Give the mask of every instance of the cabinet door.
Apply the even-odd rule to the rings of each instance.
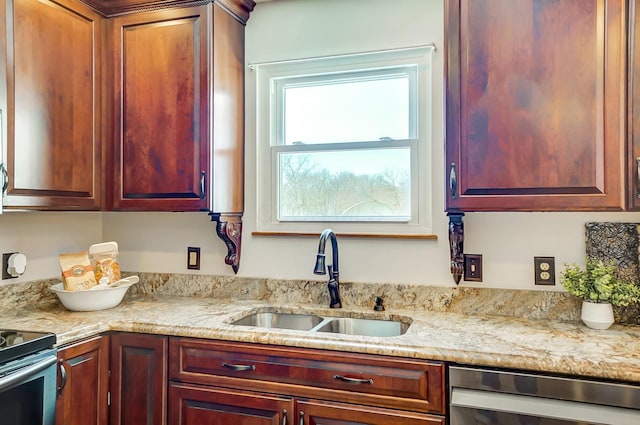
[[[314,400],[297,400],[296,425],[386,425],[390,424],[397,425],[445,425],[445,420],[444,416],[429,415],[405,411],[382,409],[368,406],[344,404]]]
[[[59,396],[56,403],[56,425],[108,425],[109,360],[108,337],[98,337],[88,341],[79,343],[63,349],[58,352],[59,372]]]
[[[169,390],[169,425],[277,425],[293,423],[293,401],[286,397],[211,387],[203,387],[192,385],[172,383]]]
[[[205,210],[208,204],[209,132],[209,93],[208,42],[209,20],[206,6],[132,14],[115,18],[111,21],[112,77],[114,103],[109,121],[113,123],[113,181],[107,186],[112,209],[122,210],[193,211]]]
[[[629,151],[628,167],[629,171],[627,189],[628,208],[636,210],[640,209],[640,21],[640,1],[636,0],[631,0],[629,3],[630,7],[629,12],[629,67],[628,71],[629,75],[628,80],[629,84],[628,91],[628,129]]]
[[[445,20],[447,44],[446,67],[446,196],[448,210],[619,210],[624,206],[625,152],[625,19],[626,15],[625,0],[454,0],[445,2]]]
[[[166,425],[167,371],[167,338],[162,336],[124,333],[111,335],[111,392],[110,425]]]
[[[3,52],[7,62],[2,64],[6,75],[6,106],[3,106],[4,160],[8,174],[8,182],[3,201],[5,208],[72,210],[85,210],[100,209],[103,195],[102,165],[101,108],[102,18],[89,8],[73,0],[5,0],[1,5],[6,16],[2,23]]]

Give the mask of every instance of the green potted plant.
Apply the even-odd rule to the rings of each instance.
[[[566,269],[561,276],[561,283],[567,291],[583,300],[581,318],[587,326],[596,329],[606,329],[614,322],[612,306],[625,306],[640,301],[640,288],[632,282],[625,281],[618,277],[615,264],[587,258],[585,269],[575,265],[565,265]]]

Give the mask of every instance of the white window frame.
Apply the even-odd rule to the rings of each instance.
[[[297,233],[318,232],[329,226],[335,231],[344,233],[410,235],[432,233],[432,171],[431,160],[432,138],[432,57],[435,49],[433,45],[390,50],[249,65],[256,75],[256,140],[257,146],[256,167],[257,220],[256,231],[261,232],[285,232]],[[323,74],[358,72],[369,70],[374,74],[377,69],[407,67],[416,65],[416,96],[411,96],[410,101],[416,102],[415,116],[410,118],[410,140],[394,141],[395,146],[408,146],[411,150],[411,218],[406,221],[339,221],[323,220],[279,221],[277,213],[277,175],[278,171],[277,152],[294,151],[301,148],[295,145],[283,146],[274,142],[283,130],[282,120],[277,120],[275,96],[278,82],[288,78],[316,77]],[[363,149],[376,147],[376,143],[354,142],[343,146]],[[311,149],[326,150],[329,144],[315,144]],[[309,150],[310,146],[305,144],[304,150]]]

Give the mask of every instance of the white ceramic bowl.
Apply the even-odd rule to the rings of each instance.
[[[102,289],[81,290],[73,291],[64,290],[63,283],[59,283],[51,286],[51,291],[55,293],[66,308],[72,311],[92,311],[108,309],[117,306],[122,300],[126,292],[133,283],[122,284],[116,287],[110,287]]]

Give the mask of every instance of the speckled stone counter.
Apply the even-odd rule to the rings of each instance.
[[[547,320],[476,314],[472,315],[430,310],[389,308],[384,312],[375,312],[365,307],[351,307],[337,311],[312,303],[273,302],[258,300],[228,300],[204,297],[182,297],[151,294],[131,294],[117,308],[95,312],[69,312],[57,303],[44,303],[4,310],[0,316],[0,327],[55,332],[61,345],[108,331],[125,331],[293,346],[436,360],[469,364],[515,368],[629,381],[640,384],[640,327],[616,325],[605,331],[592,330],[575,321]],[[394,337],[369,337],[238,326],[229,323],[253,312],[262,310],[313,313],[326,316],[349,315],[360,317],[400,319],[413,322],[405,335]]]

